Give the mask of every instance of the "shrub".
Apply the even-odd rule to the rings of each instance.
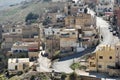
[[[69,75],[69,80],[77,80],[77,74],[74,72]]]
[[[72,68],[70,69],[76,70],[74,69],[79,69],[80,65],[79,63],[73,63],[70,67]]]
[[[61,78],[61,80],[65,80],[66,76],[67,77],[66,73],[62,73]]]
[[[37,14],[35,14],[31,12],[26,16],[25,20],[26,22],[33,23],[38,19],[39,15]]]

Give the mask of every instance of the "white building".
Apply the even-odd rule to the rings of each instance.
[[[17,42],[15,43],[14,43],[11,49],[11,50],[13,53],[18,52],[18,53],[21,52],[36,51],[38,51],[38,42]]]
[[[11,58],[9,59],[8,60],[8,69],[10,73],[19,71],[23,71],[23,70],[32,66],[33,64],[33,62],[31,62],[30,63],[29,58]]]
[[[3,33],[16,34],[22,34],[22,27],[21,29],[20,25],[13,26],[11,27],[12,26],[3,25],[2,27],[2,31]]]
[[[59,37],[61,29],[59,28],[54,28],[50,27],[48,28],[44,28],[44,32],[45,36],[56,35],[58,35]]]

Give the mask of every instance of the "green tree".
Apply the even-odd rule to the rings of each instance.
[[[61,80],[65,80],[66,76],[67,77],[66,73],[62,73],[61,78]]]
[[[70,67],[72,68],[70,69],[76,70],[74,69],[79,69],[80,65],[79,63],[73,63]]]
[[[28,22],[33,22],[37,20],[39,16],[38,14],[35,14],[31,12],[26,16],[25,21]]]
[[[6,80],[6,77],[4,75],[0,75],[0,80]]]
[[[77,74],[74,72],[69,75],[69,80],[77,80]]]

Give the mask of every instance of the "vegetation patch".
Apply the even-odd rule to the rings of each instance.
[[[39,15],[37,14],[33,14],[35,13],[30,12],[26,17],[25,21],[28,23],[32,23],[36,22],[36,21],[39,17]]]
[[[70,67],[72,68],[70,69],[76,70],[74,69],[79,69],[80,67],[80,63],[73,63]]]

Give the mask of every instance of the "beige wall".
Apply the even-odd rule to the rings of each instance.
[[[97,63],[95,65],[97,66],[93,67],[95,71],[96,68],[96,71],[104,72],[108,72],[109,70],[108,71],[110,65],[111,66],[115,67],[115,48],[110,46],[105,45],[107,46],[101,46],[101,48],[97,51],[96,52],[94,57],[96,58],[92,61],[90,58],[89,63],[90,66],[90,62],[95,63]],[[92,69],[91,67],[90,69]]]
[[[39,53],[37,52],[28,52],[28,54],[29,58],[33,57],[37,57],[38,58]]]
[[[96,52],[96,56],[97,60],[96,59],[98,71],[107,72],[108,72],[108,66],[115,66],[115,49],[110,46],[103,46],[101,50],[99,50]],[[104,57],[102,58],[104,59],[100,59],[100,56]],[[101,64],[101,68],[99,67]],[[109,58],[112,57],[111,59]]]
[[[65,23],[66,27],[72,27],[70,26],[78,28],[77,27],[77,26],[81,26],[79,27],[84,28],[85,26],[89,26],[93,24],[94,26],[95,24],[95,18],[93,17],[89,14],[86,14],[82,13],[84,14],[79,14],[76,16],[69,16],[65,18]]]
[[[116,58],[116,62],[119,67],[120,67],[120,43],[116,44],[115,46]]]
[[[60,41],[60,47],[73,47],[77,46],[76,41],[77,41],[76,38],[61,38]]]

